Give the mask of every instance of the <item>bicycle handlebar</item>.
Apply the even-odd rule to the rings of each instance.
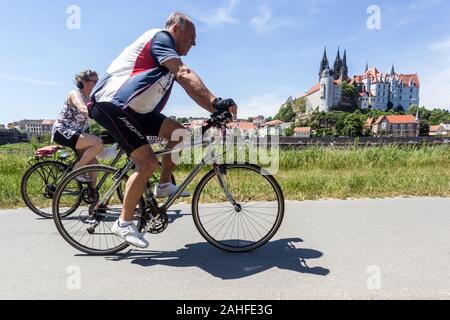
[[[231,121],[233,117],[231,113],[227,111],[225,112],[218,112],[211,114],[211,118],[207,121],[207,125],[202,127],[202,134],[204,135],[206,131],[213,127],[215,128],[222,129],[226,128],[226,124]]]

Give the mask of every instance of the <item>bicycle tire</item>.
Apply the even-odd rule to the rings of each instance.
[[[59,205],[60,199],[66,185],[70,183],[76,176],[85,174],[89,172],[98,172],[102,171],[113,176],[117,173],[119,169],[113,167],[102,165],[90,165],[76,170],[67,175],[60,183],[56,192],[53,204],[53,218],[58,231],[67,242],[76,249],[89,255],[102,256],[115,254],[129,247],[128,243],[121,239],[122,243],[112,248],[102,250],[89,247],[80,243],[75,239],[70,234],[66,229],[62,220],[64,217],[59,216]],[[139,218],[137,226],[139,231],[141,231],[143,227],[141,220]],[[138,205],[140,209],[144,208],[144,201],[142,198]],[[125,184],[128,179],[126,175],[121,178]],[[117,194],[117,190],[113,193]]]
[[[200,182],[195,191],[192,204],[192,210],[194,222],[201,235],[212,245],[222,250],[229,252],[248,252],[258,248],[270,241],[279,229],[283,220],[285,207],[283,192],[275,178],[264,171],[258,166],[250,164],[226,164],[220,166],[221,170],[229,171],[235,169],[249,170],[257,173],[263,177],[270,185],[275,193],[278,206],[276,218],[269,232],[259,240],[244,246],[233,246],[220,241],[214,238],[205,228],[201,220],[199,209],[199,202],[201,194],[205,187],[213,178],[217,176],[215,170],[212,170],[204,176],[204,177]]]
[[[44,181],[51,177],[46,177],[39,173],[38,169],[39,170],[46,171],[42,168],[48,167],[50,172],[55,169],[62,173],[67,173],[68,165],[62,162],[56,161],[43,161],[35,164],[30,167],[25,173],[22,178],[21,183],[21,195],[24,202],[29,209],[34,213],[43,218],[52,220],[53,216],[51,208],[52,196],[51,192],[53,192],[53,197],[57,186],[57,181]],[[45,188],[45,190],[38,191],[42,194],[42,196],[47,198],[49,202],[48,208],[38,208],[39,204],[33,203],[35,202],[32,198],[28,189],[30,179],[37,171],[40,177],[43,181]],[[75,203],[74,207],[65,213],[65,215],[69,215],[74,212],[79,204],[79,203]],[[50,192],[50,191],[46,189],[51,187],[55,189]],[[61,180],[62,176],[61,176],[56,177]],[[44,209],[48,209],[49,212],[45,212]],[[47,196],[43,194],[48,192]]]

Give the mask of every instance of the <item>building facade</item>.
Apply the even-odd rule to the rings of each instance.
[[[392,115],[390,116],[381,116],[375,121],[372,119],[368,119],[368,124],[371,125],[373,134],[376,136],[408,137],[418,137],[419,135],[420,126],[419,119],[412,115]]]
[[[8,125],[8,128],[12,129],[16,129],[23,133],[27,134],[30,136],[35,136],[39,137],[52,132],[52,128],[55,121],[53,120],[20,120],[22,121],[15,122]]]
[[[331,69],[327,56],[326,47],[320,65],[319,82],[315,85],[302,96],[306,101],[306,109],[307,113],[311,113],[315,111],[324,112],[329,112],[336,107],[349,104],[349,98],[344,98],[342,94],[342,85],[344,81],[353,86],[358,94],[356,104],[362,109],[375,109],[382,110],[402,108],[406,111],[413,105],[419,105],[420,101],[420,81],[417,74],[408,74],[396,73],[393,65],[390,73],[380,73],[377,68],[370,68],[366,65],[365,73],[348,78],[347,54],[345,50],[341,60],[339,48],[333,67]]]
[[[396,109],[401,108],[406,112],[413,105],[419,105],[420,101],[419,95],[420,93],[420,82],[417,74],[402,74],[396,73],[393,65],[390,73],[380,73],[377,68],[368,69],[366,65],[366,70],[364,74],[355,76],[349,83],[355,86],[359,94],[358,101],[358,106],[362,109],[370,109],[385,110],[391,108]]]

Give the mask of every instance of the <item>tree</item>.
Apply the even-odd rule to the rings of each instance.
[[[279,120],[285,122],[291,122],[295,119],[296,115],[292,107],[288,106],[281,108],[277,115],[275,116],[275,120]]]
[[[299,98],[294,101],[294,107],[293,107],[295,112],[298,113],[306,113],[307,105],[306,107],[307,102],[305,98]]]
[[[288,128],[286,128],[284,134],[285,132],[285,136],[290,137],[294,135],[294,128],[293,130],[292,126]]]
[[[424,120],[420,120],[419,129],[419,135],[422,136],[428,136],[430,131],[430,126],[428,120],[422,119]]]
[[[405,110],[404,109],[401,105],[399,105],[395,108],[394,112],[401,114],[404,114]],[[388,109],[389,111],[389,107],[388,105]]]
[[[363,124],[362,117],[359,115],[355,113],[346,116],[344,120],[344,126],[342,130],[342,132],[344,135],[353,137],[362,135],[364,126]]]
[[[434,109],[433,111],[432,109],[429,119],[429,124],[432,125],[439,125],[442,123],[449,123],[450,121],[450,113],[448,110]]]
[[[347,81],[343,81],[341,87],[342,93],[342,97],[348,100],[349,101],[353,102],[354,99],[356,94],[356,90],[354,86],[350,85]]]

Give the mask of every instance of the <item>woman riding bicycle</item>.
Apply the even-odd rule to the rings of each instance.
[[[64,106],[56,122],[53,127],[52,136],[52,141],[63,146],[73,149],[80,157],[79,162],[75,165],[74,169],[88,165],[98,163],[96,157],[104,148],[102,141],[99,137],[86,133],[89,121],[87,104],[88,104],[92,90],[98,81],[98,76],[96,72],[91,70],[84,70],[75,76],[75,83],[78,89],[70,92],[67,98]],[[88,183],[95,179],[95,177],[80,177],[79,182]]]

